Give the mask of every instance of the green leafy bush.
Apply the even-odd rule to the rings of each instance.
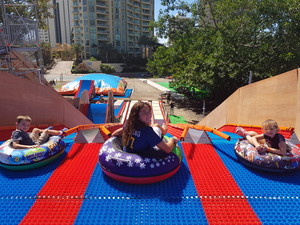
[[[106,73],[115,73],[116,71],[114,66],[107,64],[101,64],[100,67],[101,72]]]
[[[96,61],[98,60],[94,57],[90,57],[89,61]]]

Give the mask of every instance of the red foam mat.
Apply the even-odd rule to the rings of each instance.
[[[84,198],[84,194],[96,165],[97,165],[98,154],[102,144],[95,143],[87,144],[80,144],[74,143],[71,150],[67,155],[65,159],[58,168],[57,168],[39,193],[38,198],[20,224],[73,224],[75,220]]]
[[[231,224],[262,224],[258,218],[248,202],[243,196],[244,195],[235,181],[212,146],[207,144],[200,144],[182,143],[184,151],[198,194],[200,197],[209,224],[222,224],[226,223]]]

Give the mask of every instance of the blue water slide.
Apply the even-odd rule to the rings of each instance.
[[[106,113],[107,104],[103,103],[99,103],[101,104],[90,104],[88,109],[87,116],[93,123],[98,124],[105,123]]]

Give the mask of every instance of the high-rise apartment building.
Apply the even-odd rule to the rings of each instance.
[[[49,34],[48,39],[52,47],[55,47],[57,43],[62,44],[72,44],[72,29],[73,25],[72,14],[72,5],[71,7],[72,1],[70,0],[53,0],[49,2],[51,6],[49,9],[49,11],[53,17],[47,19],[48,33]]]
[[[72,11],[74,25],[73,30],[73,42],[81,44],[84,48],[84,53],[85,59],[98,54],[98,49],[106,45],[111,45],[121,53],[136,56],[142,55],[143,48],[138,43],[140,37],[142,36],[153,37],[154,32],[150,30],[150,22],[154,20],[154,0],[73,0],[72,3],[73,4]]]
[[[39,37],[39,41],[41,42],[45,42],[49,43],[50,42],[49,38],[49,34],[48,30],[38,29]]]

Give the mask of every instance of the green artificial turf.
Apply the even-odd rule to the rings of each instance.
[[[172,91],[176,92],[177,91],[169,86],[169,82],[158,82],[158,84],[162,86],[171,90]]]
[[[170,123],[174,124],[183,123],[187,124],[187,123],[184,118],[185,117],[179,116],[171,115],[169,116],[170,120]]]

